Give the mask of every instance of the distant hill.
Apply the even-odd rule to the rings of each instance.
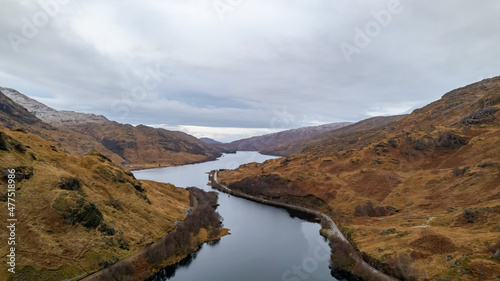
[[[259,150],[265,154],[288,156],[294,154],[299,153],[308,146],[320,143],[326,141],[331,138],[368,130],[386,126],[405,117],[407,115],[396,115],[398,116],[376,117],[371,118],[355,123],[349,123],[346,125],[336,129],[326,131],[322,133],[312,134],[311,137],[301,139],[285,144],[277,146],[272,146]]]
[[[261,136],[257,136],[235,141],[225,145],[226,149],[231,150],[258,151],[275,155],[286,155],[294,153],[284,148],[293,143],[303,140],[307,140],[322,133],[338,129],[351,124],[350,122],[341,122],[337,123],[334,123],[316,126],[305,127],[296,129],[287,130],[276,133],[268,134]]]
[[[24,117],[27,121],[38,120],[35,116],[42,121],[51,125],[45,127],[55,128],[56,131],[64,132],[67,136],[61,140],[42,134],[40,136],[56,141],[71,152],[82,155],[94,149],[103,153],[118,163],[131,168],[143,168],[179,165],[200,162],[214,159],[220,155],[219,148],[210,145],[192,136],[182,132],[153,128],[142,125],[134,126],[111,121],[103,116],[69,111],[57,111],[12,89],[0,88],[0,92],[26,109],[22,112],[25,116],[29,110],[31,117]],[[26,127],[20,122],[17,127]]]
[[[205,137],[201,137],[203,138],[198,138],[202,141],[208,144],[222,144],[222,142],[217,141],[213,139]]]
[[[500,275],[500,183],[500,77],[495,77],[451,91],[438,100],[405,116],[370,119],[315,137],[299,153],[260,164],[253,163],[242,166],[236,170],[219,172],[218,178],[232,188],[250,194],[311,207],[329,213],[344,229],[365,255],[375,259],[381,268],[403,280],[497,280]]]

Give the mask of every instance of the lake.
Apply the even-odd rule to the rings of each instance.
[[[320,225],[297,218],[291,217],[286,210],[246,200],[219,192],[219,204],[218,211],[224,219],[224,227],[230,229],[230,235],[222,237],[220,241],[211,245],[205,245],[196,253],[188,258],[182,266],[170,267],[156,275],[152,280],[193,281],[211,280],[218,281],[263,281],[338,280],[331,276],[329,267],[330,249],[326,241],[319,233]],[[211,187],[207,186],[208,180],[207,172],[218,169],[233,169],[242,164],[253,162],[262,162],[276,157],[261,154],[257,152],[238,152],[234,154],[226,154],[214,161],[183,166],[134,171],[134,175],[139,179],[151,180],[170,183],[180,187],[187,187],[194,186],[209,191],[214,191]]]

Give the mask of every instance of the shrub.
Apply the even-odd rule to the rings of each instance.
[[[16,150],[22,153],[25,153],[27,150],[27,148],[20,142],[16,140],[12,139],[11,142]]]
[[[112,236],[116,234],[116,230],[107,224],[106,222],[102,221],[98,229],[99,231],[108,236]]]
[[[70,177],[68,178],[61,178],[61,179],[58,185],[58,188],[65,190],[80,190],[81,188],[81,183],[79,179],[75,177]]]
[[[122,206],[122,202],[116,199],[112,198],[111,198],[103,203],[105,203],[105,205],[110,206],[117,210],[117,211],[121,211],[123,210]]]
[[[96,278],[99,281],[108,281],[113,280],[119,281],[134,280],[133,275],[135,271],[134,265],[132,263],[124,261],[121,261],[109,267],[102,271],[100,275]]]
[[[90,228],[94,228],[98,227],[103,220],[102,214],[94,204],[90,202],[84,197],[80,194],[75,192],[62,192],[56,199],[52,207],[59,212],[63,218],[73,225],[77,223],[81,223],[85,227]]]
[[[34,168],[32,167],[20,166],[22,167],[15,167],[15,178],[17,182],[19,182],[23,180],[27,180],[31,178],[33,175]],[[8,180],[8,175],[9,173],[7,169],[5,169],[1,172],[3,172],[3,178],[2,178],[6,183]]]
[[[494,115],[498,110],[497,108],[491,107],[486,107],[465,117],[461,119],[458,123],[464,125],[476,125],[486,123],[495,119]]]
[[[354,214],[355,212],[355,216],[367,216],[364,212],[364,211],[363,207],[359,204],[358,203],[355,207]]]
[[[425,279],[425,272],[421,270],[416,269],[412,267],[413,259],[407,254],[400,253],[402,254],[391,256],[387,261],[388,265],[392,271],[392,275],[404,281],[416,281]]]
[[[459,136],[451,132],[447,131],[448,132],[439,132],[438,139],[438,146],[448,148],[457,149],[467,144],[469,140],[465,137]]]
[[[386,142],[392,147],[395,148],[399,147],[398,146],[397,141],[395,139],[391,138]]]
[[[453,176],[458,177],[463,176],[469,168],[470,167],[459,168],[457,167],[453,169],[452,174]]]
[[[354,209],[355,216],[364,217],[375,217],[388,216],[394,214],[394,208],[385,206],[387,207],[380,206],[374,207],[373,202],[369,201],[363,206],[359,204],[355,206],[355,211]]]
[[[427,144],[426,140],[422,139],[417,139],[416,141],[415,139],[413,146],[415,150],[419,150],[421,151],[426,150],[428,145]]]
[[[7,140],[9,138],[5,133],[1,132],[0,133],[0,150],[8,151],[9,149],[8,143]]]

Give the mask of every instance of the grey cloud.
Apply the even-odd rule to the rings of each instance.
[[[500,4],[496,1],[449,0],[432,3],[400,0],[401,13],[392,15],[389,24],[381,29],[369,44],[351,57],[352,61],[348,64],[340,48],[341,41],[354,45],[355,28],[364,29],[369,22],[374,20],[372,13],[385,9],[392,0],[362,1],[296,1],[292,0],[266,1],[262,0],[244,1],[225,14],[222,22],[211,1],[88,1],[82,2],[70,1],[26,44],[21,45],[19,54],[15,54],[6,38],[9,32],[20,33],[23,17],[29,18],[41,9],[37,1],[9,2],[1,4],[0,31],[4,39],[0,44],[0,82],[2,86],[14,87],[28,95],[42,97],[47,104],[56,108],[94,112],[122,122],[186,126],[270,128],[278,117],[282,118],[280,126],[289,128],[325,122],[355,121],[377,114],[401,113],[435,100],[447,91],[490,76],[498,75],[500,63],[497,47],[500,43],[498,35]],[[157,67],[168,74],[141,96],[133,90],[143,86],[149,69]]]

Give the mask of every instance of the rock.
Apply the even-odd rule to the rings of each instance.
[[[389,229],[385,230],[378,234],[381,235],[385,235],[394,234],[396,233],[396,229],[394,228]]]
[[[459,260],[455,260],[451,266],[449,267],[452,268],[456,267],[460,265],[460,261]]]
[[[461,273],[461,275],[470,274],[472,274],[472,271],[465,269],[460,269],[462,270],[457,270],[458,273]]]
[[[497,250],[495,254],[494,254],[492,258],[498,260],[500,260],[500,248],[498,249]]]

